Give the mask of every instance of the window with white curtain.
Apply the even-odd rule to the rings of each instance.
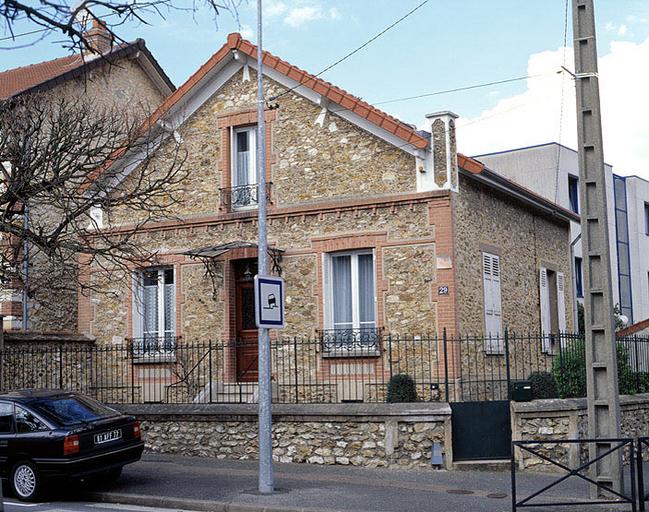
[[[136,274],[136,296],[134,302],[134,337],[141,340],[141,352],[147,353],[164,350],[169,351],[173,349],[175,344],[175,325],[176,309],[174,268],[168,267],[164,268],[147,269],[140,271]]]
[[[257,126],[249,126],[241,128],[233,128],[232,133],[232,192],[231,205],[234,207],[242,207],[253,206],[257,204],[257,194],[256,185],[257,181],[256,170],[256,140]]]
[[[374,256],[372,251],[356,251],[354,252],[330,253],[325,256],[326,289],[325,304],[327,329],[344,330],[374,330],[376,326],[376,311],[374,269]]]

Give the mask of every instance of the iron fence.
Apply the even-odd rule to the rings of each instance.
[[[564,333],[553,335],[508,333],[494,336],[452,336],[443,331],[441,335],[394,335],[371,329],[356,332],[323,331],[314,337],[282,337],[271,342],[272,390],[274,403],[386,402],[390,379],[399,373],[412,376],[419,400],[460,402],[509,399],[513,381],[531,379],[539,397],[585,397],[586,387],[585,345],[582,335]],[[257,341],[217,341],[197,342],[168,336],[163,338],[128,340],[124,345],[7,347],[2,354],[2,388],[60,388],[82,392],[108,403],[251,403],[257,400]],[[617,341],[620,392],[627,394],[649,391],[649,338],[629,337]]]
[[[632,512],[636,512],[636,485],[634,440],[629,438],[619,438],[615,439],[589,439],[571,440],[561,439],[538,441],[540,440],[513,441],[512,445],[511,466],[512,510],[516,512],[519,508],[544,507],[575,507],[581,505],[612,505],[629,504]],[[564,474],[556,478],[550,483],[520,499],[517,488],[516,448],[525,452],[561,470]],[[615,490],[605,483],[588,474],[597,464],[605,463],[609,457],[622,457],[626,454],[629,458],[629,468],[630,474],[628,490]],[[603,443],[610,446],[593,458],[587,457],[572,465],[564,460],[570,445],[579,447]],[[592,499],[581,496],[570,496],[569,491],[558,486],[572,478],[590,484],[583,489],[587,494],[594,486],[600,498]],[[551,496],[548,501],[537,501],[546,496],[553,489],[558,490],[558,495]]]

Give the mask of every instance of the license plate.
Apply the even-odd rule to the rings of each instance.
[[[122,429],[116,429],[116,430],[100,433],[94,435],[94,443],[97,445],[106,443],[112,441],[118,440],[122,438]]]

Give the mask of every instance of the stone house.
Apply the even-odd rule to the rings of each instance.
[[[0,102],[20,96],[48,92],[54,99],[63,98],[73,101],[78,98],[85,98],[96,104],[134,111],[138,109],[147,114],[154,111],[176,88],[153,56],[142,39],[114,46],[111,37],[104,26],[95,21],[87,34],[89,44],[94,49],[51,60],[0,72]],[[73,333],[77,332],[77,310],[76,293],[63,297],[39,289],[25,307],[22,287],[17,283],[5,283],[0,290],[0,312],[4,317],[4,328],[9,331],[26,330],[41,332],[62,331]],[[25,326],[23,318],[28,318]]]
[[[267,180],[269,184],[268,235],[273,274],[280,274],[286,282],[286,328],[272,336],[303,336],[325,340],[319,357],[324,372],[355,347],[369,348],[381,332],[415,335],[426,333],[502,333],[506,326],[516,331],[568,330],[573,328],[572,301],[564,286],[571,278],[569,228],[576,215],[498,174],[478,161],[456,153],[455,114],[446,111],[428,115],[425,132],[394,118],[341,89],[265,52]],[[232,33],[222,47],[157,109],[148,123],[172,127],[157,153],[162,161],[172,139],[187,149],[190,172],[181,201],[174,207],[173,218],[150,222],[136,235],[139,243],[158,253],[155,262],[133,269],[131,282],[109,283],[111,293],[78,297],[79,330],[105,344],[126,345],[127,340],[141,341],[142,355],[178,344],[224,340],[246,340],[244,347],[226,355],[233,369],[229,379],[248,380],[256,351],[252,277],[256,273],[257,193],[255,166],[256,116],[256,46]],[[129,232],[137,220],[131,212],[109,212],[113,233]],[[380,364],[381,352],[364,354],[370,366]],[[99,279],[101,270],[86,267],[86,279]],[[500,354],[503,344],[498,340],[484,351]],[[128,169],[128,153],[114,164]]]

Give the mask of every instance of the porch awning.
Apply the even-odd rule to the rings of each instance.
[[[224,254],[233,249],[252,248],[258,248],[257,244],[253,242],[238,241],[231,242],[187,251],[183,254],[196,258],[209,258],[207,259],[215,258]],[[276,254],[284,252],[284,250],[272,247],[268,247],[268,252],[272,254]]]

